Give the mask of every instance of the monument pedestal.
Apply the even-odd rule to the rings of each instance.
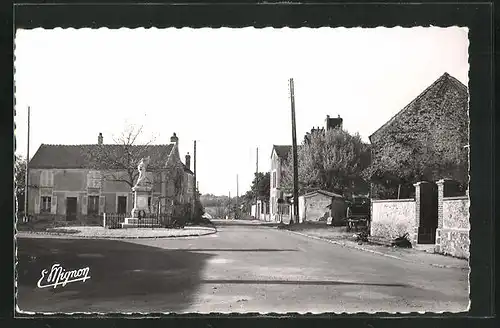
[[[148,198],[150,197],[151,187],[147,186],[137,186],[131,189],[134,193],[134,208],[132,209],[131,216],[133,218],[138,218],[138,214],[143,211],[144,214],[148,214],[150,213],[150,209],[148,205]]]

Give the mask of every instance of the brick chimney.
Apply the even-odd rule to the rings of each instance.
[[[175,132],[174,132],[170,139],[171,143],[173,143],[177,144],[178,142],[178,137],[177,137]]]
[[[103,137],[102,133],[99,133],[98,138],[98,144],[101,145],[103,144]]]
[[[185,165],[189,170],[190,168],[190,161],[191,157],[189,153],[189,151],[185,156]]]

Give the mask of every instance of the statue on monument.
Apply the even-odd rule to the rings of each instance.
[[[144,180],[146,176],[146,170],[148,165],[150,161],[150,156],[144,158],[143,157],[138,165],[139,176],[137,181],[135,187],[142,185]]]

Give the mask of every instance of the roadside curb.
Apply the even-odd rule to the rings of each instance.
[[[173,238],[196,237],[200,237],[210,235],[217,233],[216,229],[203,228],[198,230],[204,230],[207,232],[199,233],[190,233],[179,235],[169,235],[147,236],[114,236],[104,235],[100,236],[94,235],[78,235],[70,233],[46,232],[35,232],[27,231],[17,232],[15,236],[17,238],[24,238],[51,237],[71,239],[162,239]]]
[[[406,259],[400,257],[369,249],[348,243],[332,240],[325,238],[314,236],[299,232],[289,230],[285,229],[281,229],[291,233],[309,238],[317,240],[325,241],[326,242],[344,247],[351,248],[379,255],[386,257],[395,259],[403,261],[409,263],[415,263],[420,264],[429,265],[434,267],[443,268],[464,269],[462,266],[452,265],[446,265],[431,263],[427,263],[419,261],[414,261]]]
[[[318,240],[324,241],[333,244],[345,247],[356,249],[375,254],[400,260],[407,262],[414,262],[399,257],[381,252],[376,251],[354,245],[325,238],[310,235],[299,232],[282,229],[291,233]]]

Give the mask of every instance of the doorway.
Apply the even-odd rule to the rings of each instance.
[[[66,200],[66,219],[69,221],[76,220],[77,212],[77,198],[75,197],[67,197]]]
[[[126,214],[127,210],[127,196],[118,196],[117,199],[117,213],[120,214]]]
[[[435,244],[436,238],[436,230],[438,226],[438,189],[436,184],[431,182],[425,182],[420,185],[420,212],[418,233],[417,244]]]

